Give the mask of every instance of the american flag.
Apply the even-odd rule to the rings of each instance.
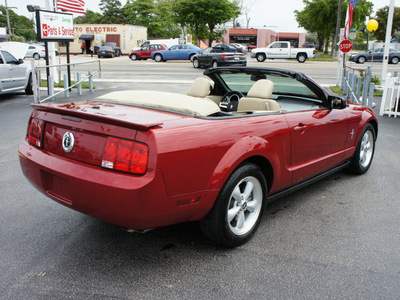
[[[61,10],[70,12],[77,13],[86,14],[85,7],[85,1],[81,0],[66,0],[68,1],[61,0],[57,0],[57,8]]]
[[[352,26],[353,22],[353,13],[356,6],[359,1],[360,0],[350,0],[346,15],[345,23],[344,38],[344,39],[348,39],[349,38],[350,28]]]

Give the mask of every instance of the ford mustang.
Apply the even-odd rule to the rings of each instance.
[[[198,221],[205,236],[218,243],[230,247],[238,246],[248,241],[255,233],[267,203],[344,168],[356,174],[364,174],[370,167],[373,159],[378,129],[377,117],[371,109],[347,101],[325,90],[304,74],[286,70],[240,67],[221,67],[206,70],[203,76],[196,79],[186,95],[166,92],[138,90],[111,92],[89,102],[60,104],[35,104],[29,122],[26,137],[19,146],[20,163],[24,174],[40,192],[65,206],[105,221],[136,230],[144,230],[183,222]]]

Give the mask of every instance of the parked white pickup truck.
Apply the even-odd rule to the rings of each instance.
[[[262,62],[268,59],[297,59],[299,63],[303,63],[309,58],[314,58],[315,52],[315,48],[291,48],[290,42],[286,42],[278,41],[279,42],[274,42],[264,48],[256,48],[252,50],[251,54],[251,58],[256,58],[258,62]]]

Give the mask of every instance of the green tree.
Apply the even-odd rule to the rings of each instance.
[[[102,24],[122,24],[126,23],[125,20],[122,7],[121,6],[121,2],[117,0],[101,0],[99,5],[101,10],[103,13],[103,19]]]
[[[378,29],[374,32],[374,36],[377,40],[384,41],[386,36],[386,32],[388,16],[389,6],[385,6],[385,7],[379,9],[376,13],[375,19],[377,20],[378,24]],[[392,34],[393,36],[396,31],[400,31],[400,7],[394,7],[393,23],[392,30]]]
[[[22,42],[29,41],[33,41],[37,40],[37,36],[34,30],[34,22],[24,16],[20,16],[10,9],[8,12],[9,14],[10,24],[12,33],[10,38],[14,41],[18,41]],[[0,5],[0,9],[3,17],[0,18],[0,27],[6,27],[7,29],[7,25],[6,12],[4,6]]]
[[[213,0],[176,0],[173,7],[175,14],[176,21],[182,25],[190,28],[198,42],[203,38],[208,38],[210,46],[216,37],[219,30],[218,25],[223,24],[236,17],[240,14],[240,9],[236,4],[226,0],[221,0],[217,1]]]
[[[316,33],[320,49],[321,51],[324,43],[325,45],[325,52],[328,53],[328,44],[330,39],[335,35],[338,10],[338,4],[337,0],[302,0],[306,7],[301,11],[295,11],[297,21],[299,25],[311,33]],[[372,3],[366,0],[360,0],[355,9],[353,15],[353,28],[361,28],[367,17],[371,14],[373,5]],[[349,1],[350,0],[345,0],[342,4],[341,27],[344,27],[346,13]]]
[[[102,24],[103,22],[103,15],[100,13],[94,12],[90,10],[86,10],[86,15],[74,18],[74,23],[77,24]]]
[[[168,0],[161,0],[157,1],[153,0],[128,0],[123,9],[125,17],[127,23],[140,26],[144,26],[148,28],[148,35],[150,38],[171,37],[179,37],[180,30],[174,21],[171,15],[172,6],[172,2]]]

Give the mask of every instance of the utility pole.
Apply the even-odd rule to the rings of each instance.
[[[6,12],[7,24],[8,28],[9,38],[11,38],[11,29],[9,16],[8,7],[7,0],[5,0],[5,8]]]
[[[336,58],[338,49],[337,42],[338,44],[337,38],[339,34],[340,28],[341,17],[342,5],[342,0],[339,0],[338,3],[338,10],[337,19],[336,30],[335,34],[333,38],[332,52],[331,56]]]

